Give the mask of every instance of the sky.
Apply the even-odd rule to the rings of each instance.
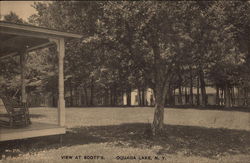
[[[9,11],[12,11],[16,13],[19,17],[25,20],[27,20],[27,18],[31,15],[36,13],[36,10],[32,7],[30,6],[35,2],[33,1],[0,1],[0,15],[5,15],[9,13],[11,12]]]

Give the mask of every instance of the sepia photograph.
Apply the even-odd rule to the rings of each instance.
[[[64,162],[125,163],[129,162],[204,163],[250,163],[250,1],[125,1],[67,1],[0,1],[0,162],[8,163],[13,162],[23,163],[30,162]]]

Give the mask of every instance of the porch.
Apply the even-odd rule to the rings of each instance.
[[[24,128],[10,128],[0,127],[0,141],[14,140],[19,139],[23,139],[37,137],[53,135],[65,134],[66,130],[65,127],[60,126],[56,124],[44,123],[36,122],[32,122],[32,124]]]
[[[60,134],[64,134],[66,129],[65,128],[65,111],[64,88],[64,67],[65,45],[65,41],[68,41],[72,39],[79,39],[82,37],[81,35],[65,32],[35,26],[23,24],[19,24],[0,21],[0,59],[4,65],[7,63],[9,58],[14,58],[19,59],[20,67],[20,73],[21,79],[19,84],[21,85],[21,102],[27,103],[27,92],[26,87],[27,83],[26,78],[26,59],[28,53],[34,51],[52,46],[56,46],[56,54],[58,58],[58,100],[57,115],[53,118],[57,119],[57,123],[53,124],[40,122],[32,122],[31,126],[20,128],[0,128],[0,141],[4,141],[11,140],[28,138],[44,136]]]

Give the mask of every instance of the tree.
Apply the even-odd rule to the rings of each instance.
[[[135,65],[141,65],[138,63],[144,63],[140,66],[142,70],[148,73],[144,73],[143,77],[146,82],[154,91],[156,101],[154,121],[152,125],[153,133],[156,134],[163,128],[165,98],[168,88],[168,83],[172,76],[172,67],[180,58],[181,53],[180,51],[182,42],[190,38],[184,30],[183,19],[185,19],[183,15],[187,11],[189,3],[172,3],[168,2],[164,3],[152,2],[113,2],[111,3],[107,3],[104,7],[105,9],[103,27],[105,29],[103,33],[106,34],[106,38],[111,38],[111,41],[122,46],[123,51],[129,55],[136,56],[140,53],[140,57],[134,59]]]
[[[17,95],[18,91],[20,87],[20,75],[19,77],[20,71],[20,67],[19,58],[15,57],[16,58],[7,58],[3,60],[0,61],[0,69],[1,77],[0,86],[2,91],[4,91],[1,93],[7,94],[11,95],[9,96]],[[11,12],[8,14],[3,16],[3,20],[9,22],[22,24],[27,23],[19,17],[16,13],[12,12]]]
[[[80,87],[85,90],[86,102],[88,106],[93,104],[94,91],[95,83],[98,77],[98,72],[102,64],[99,63],[103,61],[98,55],[98,46],[94,43],[88,43],[88,38],[94,37],[96,26],[97,19],[101,15],[99,7],[99,3],[93,2],[78,2],[74,1],[67,2],[58,2],[46,3],[36,2],[33,6],[38,12],[29,18],[29,22],[36,25],[52,28],[60,30],[82,34],[84,37],[84,43],[82,43],[83,40],[76,41],[72,41],[69,43],[66,42],[66,46],[65,67],[65,72],[66,76],[71,76],[66,81],[65,85],[67,86],[66,91],[68,87],[70,87],[70,91],[75,90]],[[86,90],[87,88],[91,88],[90,93]]]
[[[231,101],[233,94],[231,88],[237,85],[241,85],[243,84],[239,81],[243,81],[241,77],[243,74],[241,70],[242,65],[244,64],[244,59],[247,63],[247,49],[245,45],[249,41],[247,37],[242,36],[248,32],[247,26],[249,21],[245,13],[249,13],[249,3],[245,2],[216,2],[211,6],[209,11],[215,20],[210,21],[213,25],[215,29],[211,32],[214,40],[211,48],[216,55],[213,54],[214,57],[213,62],[210,66],[208,74],[210,74],[210,78],[214,83],[217,87],[221,87],[225,93],[225,107],[232,107],[232,101]],[[236,17],[232,15],[238,15]],[[246,59],[243,57],[246,56]],[[241,40],[238,38],[242,38]],[[246,69],[248,72],[250,71]]]
[[[3,16],[4,21],[15,23],[20,24],[27,24],[27,22],[26,22],[15,13],[11,11],[9,14]]]

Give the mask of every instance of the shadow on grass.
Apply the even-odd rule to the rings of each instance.
[[[39,118],[46,117],[46,115],[40,114],[30,114],[30,118]],[[9,117],[9,114],[0,114],[0,117]]]
[[[249,114],[250,110],[250,107],[241,106],[237,107],[235,107],[237,106],[228,108],[227,107],[221,106],[212,105],[203,107],[202,106],[186,105],[174,105],[172,106],[166,106],[166,108],[181,109],[190,109],[205,110],[211,110],[226,111],[233,111],[244,112],[248,112]]]
[[[47,116],[43,114],[30,114],[30,118],[42,118]]]
[[[73,128],[64,135],[63,136],[63,142],[61,145],[59,142],[58,136],[52,136],[22,140],[4,142],[0,143],[1,149],[0,147],[1,159],[4,155],[8,157],[14,157],[20,154],[33,153],[50,149],[56,149],[62,147],[68,147],[78,145],[93,143],[106,143],[110,146],[117,146],[122,148],[127,147],[147,149],[152,149],[157,154],[163,155],[164,154],[176,154],[180,152],[187,156],[199,156],[211,158],[216,158],[224,155],[243,154],[250,154],[250,132],[245,131],[222,129],[216,129],[190,126],[170,125],[164,125],[164,132],[157,138],[152,137],[148,132],[149,124],[141,123],[132,123],[128,124],[105,126],[97,126]]]
[[[250,106],[236,106],[228,108],[223,106],[209,105],[204,107],[200,106],[192,105],[169,105],[164,107],[166,108],[164,109],[169,109],[167,108],[174,109],[188,109],[203,110],[228,111],[230,111],[245,112],[250,113]],[[143,108],[145,109],[150,108],[154,108],[154,106],[131,106],[117,105],[115,106],[81,106],[68,106],[68,109],[72,108],[85,109],[92,109],[109,108],[126,109]]]

